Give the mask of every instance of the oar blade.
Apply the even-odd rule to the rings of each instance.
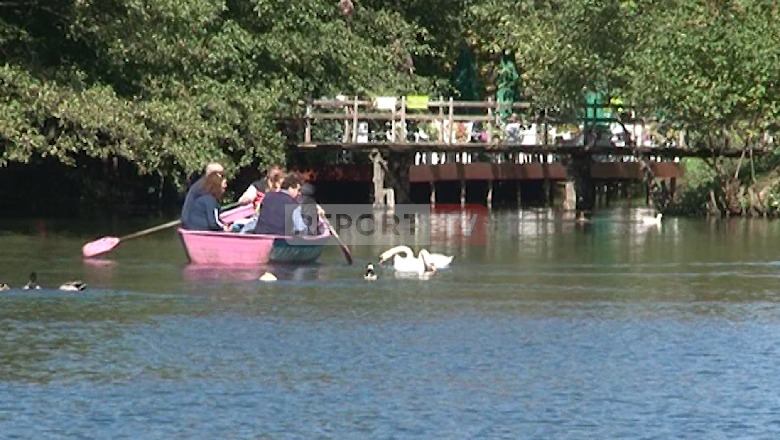
[[[104,237],[86,244],[82,248],[82,252],[84,257],[89,258],[102,254],[106,253],[110,251],[119,244],[121,238],[113,237]]]

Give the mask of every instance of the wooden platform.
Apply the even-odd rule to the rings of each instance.
[[[545,164],[541,163],[515,164],[474,163],[468,164],[451,163],[438,165],[411,165],[409,175],[411,183],[438,182],[443,181],[500,181],[546,180],[561,181],[570,180],[566,167],[561,163]],[[297,169],[308,180],[315,182],[354,182],[367,183],[372,182],[372,165],[343,164]],[[639,180],[643,177],[639,162],[605,162],[592,164],[591,175],[594,179],[605,180]],[[650,162],[656,178],[681,178],[684,174],[682,165],[674,162]]]
[[[639,147],[635,149],[627,147],[612,146],[601,146],[563,145],[541,144],[528,145],[507,142],[499,143],[475,143],[401,142],[369,142],[363,143],[341,142],[319,142],[315,144],[297,144],[299,149],[324,149],[369,151],[375,149],[392,152],[474,152],[503,153],[513,152],[529,154],[553,154],[561,156],[578,154],[623,157],[635,156],[635,152],[644,156],[652,156],[669,158],[682,157],[740,157],[742,149],[725,150],[697,149],[674,147]],[[762,154],[759,150],[753,154]]]
[[[528,102],[500,103],[490,99],[486,101],[458,101],[451,98],[426,99],[423,106],[411,106],[409,97],[389,97],[391,105],[381,105],[377,102],[358,98],[322,99],[298,103],[305,107],[305,113],[295,120],[294,126],[304,129],[292,144],[301,149],[374,150],[396,152],[519,152],[529,154],[639,156],[652,156],[669,158],[686,157],[738,157],[744,153],[742,149],[710,149],[685,144],[684,136],[663,147],[659,139],[647,143],[643,137],[652,134],[647,125],[657,124],[652,119],[636,117],[630,109],[623,109],[619,120],[616,116],[618,111],[605,104],[588,105],[582,109],[583,116],[570,120],[551,117],[547,110],[536,112]],[[641,146],[635,148],[616,145],[609,139],[601,139],[593,145],[583,140],[582,133],[589,133],[596,125],[626,128]],[[533,139],[529,142],[517,142],[506,136],[506,120],[500,120],[499,112],[506,111],[525,113],[526,124],[535,123]],[[556,140],[556,127],[579,125],[580,140]],[[314,131],[319,124],[329,124],[342,132],[338,139],[315,138]],[[409,139],[418,132],[420,124],[435,123],[435,135],[423,139]],[[461,133],[457,130],[467,125],[473,129],[478,123],[484,136],[477,142],[472,138],[473,132]],[[361,124],[373,124],[374,130],[359,133]],[[613,117],[589,117],[583,115],[596,114],[598,110]],[[753,151],[754,155],[766,153],[761,151]],[[528,135],[526,129],[520,137]]]

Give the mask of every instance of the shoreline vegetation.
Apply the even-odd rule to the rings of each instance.
[[[562,118],[576,121],[591,96],[617,110],[630,106],[638,117],[658,122],[659,134],[673,140],[683,135],[689,148],[743,149],[741,158],[685,159],[686,175],[673,200],[664,200],[662,208],[672,215],[733,215],[775,218],[780,212],[780,156],[775,139],[780,113],[777,66],[780,55],[780,5],[762,0],[646,2],[619,0],[532,2],[509,0],[410,0],[403,2],[311,0],[290,3],[273,0],[114,2],[32,0],[0,3],[0,172],[4,210],[32,202],[114,207],[129,204],[175,206],[189,179],[211,160],[223,163],[231,180],[246,181],[269,164],[286,161],[291,126],[282,123],[300,116],[298,101],[329,96],[450,96],[460,100],[530,101],[532,107],[519,117],[530,120],[541,111],[555,110]]]

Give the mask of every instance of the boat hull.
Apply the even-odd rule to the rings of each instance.
[[[196,264],[219,265],[237,265],[250,266],[271,263],[283,263],[302,264],[315,262],[319,258],[330,238],[328,233],[319,236],[291,237],[256,234],[248,234],[225,232],[197,231],[179,229],[179,234],[190,262]]]
[[[289,237],[284,236],[244,233],[187,230],[179,228],[178,232],[190,262],[196,264],[214,265],[249,266],[271,263],[279,263],[302,264],[315,262],[321,255],[325,246],[330,240],[330,234],[328,228],[323,228],[323,234],[318,236]],[[253,211],[250,206],[237,208],[221,214],[221,219],[226,222],[231,222],[251,215]]]

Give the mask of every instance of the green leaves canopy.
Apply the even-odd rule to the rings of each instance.
[[[139,173],[159,173],[181,177],[215,159],[235,170],[244,166],[260,166],[283,159],[284,139],[275,125],[279,117],[295,115],[297,100],[325,95],[428,92],[435,81],[397,69],[396,60],[403,55],[436,58],[438,53],[426,42],[424,29],[392,9],[357,7],[349,29],[334,1],[312,0],[281,2],[273,0],[154,0],[62,1],[56,8],[41,0],[23,5],[0,3],[0,54],[7,61],[0,71],[0,164],[31,161],[36,157],[52,156],[69,165],[85,157],[96,158],[118,157],[136,163]]]
[[[68,165],[86,159],[118,157],[135,164],[139,173],[158,173],[179,178],[213,160],[223,161],[232,170],[282,160],[285,140],[275,124],[277,119],[296,115],[298,100],[321,96],[429,93],[450,95],[452,69],[465,43],[471,46],[483,68],[507,50],[514,53],[524,91],[537,107],[577,108],[588,91],[608,91],[641,108],[643,116],[662,114],[683,123],[695,139],[702,140],[726,133],[728,139],[749,142],[773,127],[779,111],[776,74],[780,52],[780,13],[777,4],[760,0],[645,0],[411,0],[403,2],[356,0],[353,16],[346,19],[335,0],[103,0],[65,0],[58,2],[28,0],[24,2],[0,2],[0,115],[0,165],[51,156]],[[494,81],[483,71],[482,83]]]

